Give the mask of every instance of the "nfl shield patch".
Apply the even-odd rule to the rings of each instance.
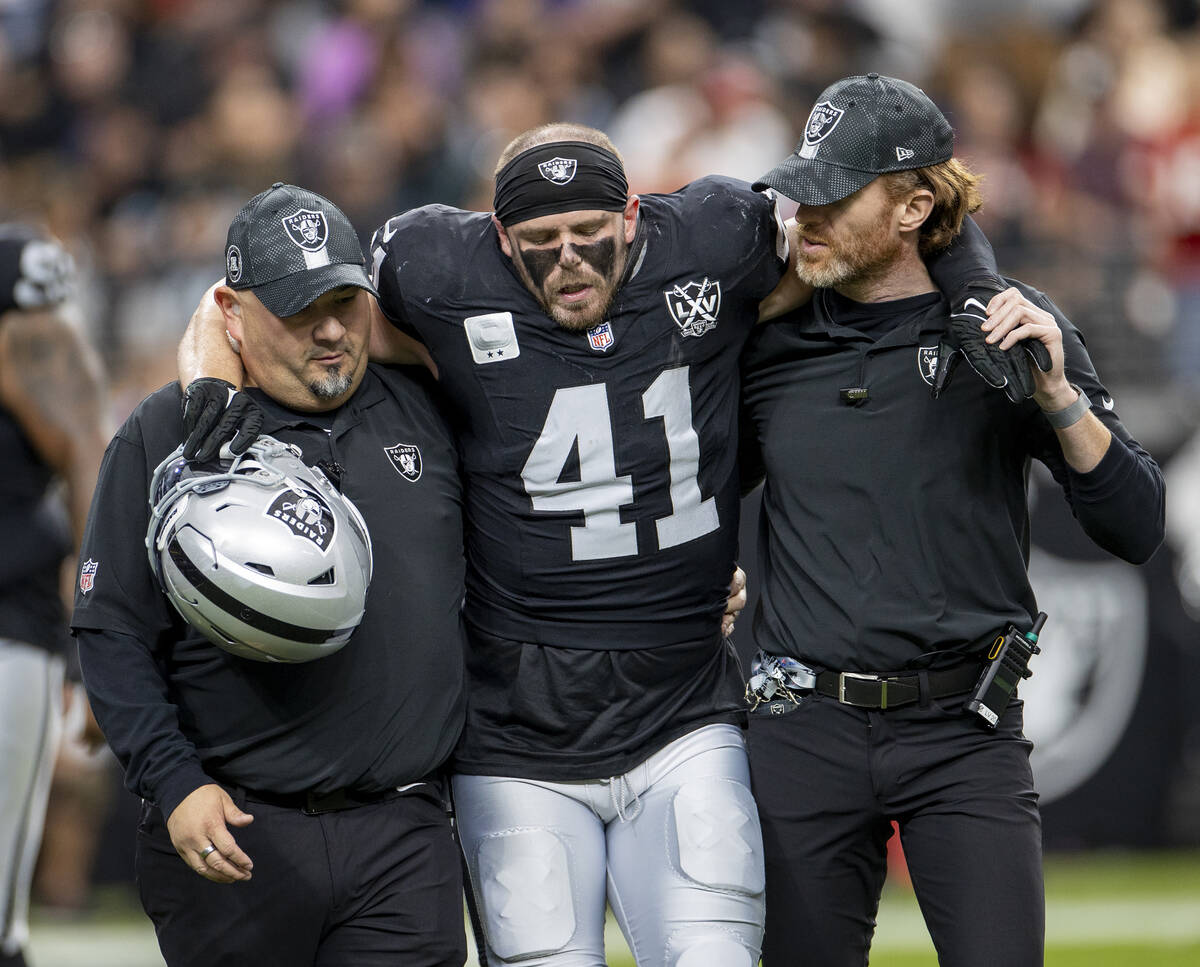
[[[699,337],[716,327],[720,305],[721,293],[719,281],[705,278],[701,282],[692,281],[682,285],[677,284],[664,293],[669,311],[684,337],[692,336]]]
[[[918,348],[918,369],[922,379],[929,385],[933,386],[939,358],[939,351],[937,346],[923,346]]]
[[[587,335],[590,347],[594,350],[602,352],[607,351],[615,342],[611,325],[607,320],[587,330]]]
[[[418,446],[410,444],[398,443],[390,447],[385,447],[385,452],[393,466],[402,477],[411,482],[415,482],[420,478],[422,471],[422,463],[421,456]]]
[[[312,542],[324,552],[328,550],[334,534],[335,522],[331,509],[316,492],[306,489],[300,489],[285,492],[275,499],[266,512],[267,516],[277,519],[289,527],[293,533]]]
[[[93,587],[95,578],[98,568],[98,562],[89,558],[81,565],[79,585],[81,592],[86,595]]]
[[[571,159],[556,157],[538,164],[538,169],[543,178],[557,185],[564,185],[572,181],[576,173],[577,167],[577,159]]]
[[[324,248],[328,240],[328,225],[323,212],[301,209],[294,214],[283,217],[281,221],[291,241],[303,250],[314,253]]]

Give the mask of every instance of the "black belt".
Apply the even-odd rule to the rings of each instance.
[[[922,678],[924,683],[926,697],[936,699],[966,691],[973,687],[980,675],[980,664],[973,662],[967,662],[950,669],[921,672],[866,673],[826,671],[817,673],[815,691],[847,705],[864,708],[889,709],[917,702],[922,699]]]
[[[300,792],[284,794],[234,787],[232,791],[236,794],[240,792],[246,800],[287,808],[299,809],[310,816],[378,803],[403,794],[420,783],[372,792],[364,792],[346,788],[334,790],[328,793]]]

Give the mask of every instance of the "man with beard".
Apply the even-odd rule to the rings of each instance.
[[[375,234],[374,276],[387,324],[372,329],[372,354],[393,355],[415,335],[432,355],[459,431],[467,496],[468,722],[453,763],[456,816],[483,923],[488,962],[536,965],[602,964],[606,900],[643,967],[683,964],[747,967],[757,962],[764,914],[761,841],[741,729],[746,717],[741,673],[720,628],[728,580],[734,565],[739,499],[736,455],[738,355],[765,298],[780,299],[788,246],[771,197],[729,178],[707,177],[668,195],[631,196],[617,150],[603,133],[581,125],[553,124],[521,134],[497,162],[494,215],[433,205],[395,216]],[[208,325],[203,365],[184,364],[184,377],[241,374],[218,359]]]
[[[463,587],[461,491],[454,439],[433,401],[429,373],[368,364],[367,350],[373,294],[359,240],[343,213],[325,198],[295,186],[277,184],[251,199],[230,224],[226,248],[227,282],[214,292],[223,327],[257,388],[247,391],[262,422],[247,429],[247,446],[260,428],[300,455],[283,464],[254,453],[236,477],[279,490],[265,510],[234,483],[231,463],[178,460],[184,425],[179,385],[164,386],[137,406],[106,452],[83,545],[86,558],[73,619],[86,685],[102,729],[125,770],[125,784],[143,799],[135,862],[140,893],[168,965],[354,964],[459,967],[465,958],[460,859],[449,820],[441,772],[460,731],[465,705],[460,609]],[[270,638],[265,656],[238,639],[246,628]],[[337,484],[320,493],[304,470],[316,464]],[[165,555],[183,576],[168,598]],[[250,550],[229,532],[240,526],[263,545]],[[171,504],[171,481],[196,483]],[[186,516],[208,499],[219,504],[204,516]],[[344,496],[358,507],[353,516],[335,509]],[[297,557],[314,565],[302,574],[290,569]]]
[[[1028,967],[1042,962],[1044,930],[1040,821],[1019,700],[1007,696],[1036,636],[1036,605],[1027,575],[1029,524],[1025,498],[1029,460],[1041,460],[1058,480],[1082,528],[1099,546],[1133,563],[1145,562],[1163,537],[1164,491],[1159,467],[1125,430],[1075,328],[1044,294],[1018,282],[993,298],[979,319],[988,344],[1034,359],[1032,399],[1012,403],[975,378],[949,382],[954,355],[939,345],[949,311],[921,260],[946,245],[979,202],[978,177],[952,155],[953,133],[943,115],[921,91],[905,82],[872,74],[841,80],[821,94],[797,151],[759,181],[796,200],[798,277],[818,289],[809,305],[758,328],[744,353],[744,465],[765,472],[757,573],[763,592],[752,623],[758,652],[751,675],[750,757],[766,852],[767,916],[763,964],[847,967],[866,963],[886,866],[886,842],[897,821],[914,886],[942,966]],[[1008,629],[1011,640],[998,691],[974,692]]]

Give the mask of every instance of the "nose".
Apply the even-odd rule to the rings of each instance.
[[[564,241],[562,247],[559,260],[561,264],[573,266],[581,262],[581,258],[571,241]]]
[[[321,343],[336,344],[342,340],[347,331],[341,320],[336,315],[330,314],[321,318],[313,328],[313,340]]]

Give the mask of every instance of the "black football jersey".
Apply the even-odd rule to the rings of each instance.
[[[724,604],[735,555],[738,491],[736,448],[739,352],[757,317],[757,304],[780,281],[786,250],[773,199],[730,179],[709,176],[671,194],[642,196],[638,225],[621,282],[606,320],[586,332],[568,332],[545,314],[500,248],[491,215],[431,205],[394,217],[374,235],[373,272],[385,315],[428,346],[456,412],[467,484],[468,560],[467,620],[492,635],[528,642],[597,650],[643,648],[695,639],[712,631]]]

